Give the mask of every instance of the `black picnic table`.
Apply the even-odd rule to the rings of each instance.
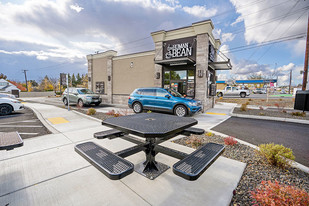
[[[209,143],[190,154],[179,151],[159,145],[159,144],[180,134],[188,135],[195,134],[203,134],[205,130],[191,127],[199,122],[193,118],[154,113],[143,113],[139,114],[110,118],[103,121],[101,124],[113,128],[113,129],[96,133],[93,135],[98,139],[107,137],[110,139],[120,137],[137,145],[115,153],[114,153],[92,142],[83,143],[76,146],[75,150],[111,179],[119,179],[133,172],[133,168],[138,173],[152,180],[171,167],[155,160],[155,157],[159,152],[177,158],[181,160],[173,166],[173,172],[177,175],[189,180],[196,180],[221,154],[224,150],[224,146],[213,143]],[[144,150],[146,156],[146,160],[136,165],[124,159],[124,158],[137,153]],[[137,138],[129,135],[129,134],[138,136],[142,138]]]

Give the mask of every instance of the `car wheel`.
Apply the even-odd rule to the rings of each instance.
[[[137,102],[133,104],[133,111],[136,113],[141,113],[143,110],[141,103]]]
[[[65,97],[63,100],[64,105],[68,105],[68,101]]]
[[[241,94],[240,92],[240,97],[243,98],[247,97],[246,96],[246,93],[242,92]]]
[[[83,107],[84,105],[83,101],[80,99],[79,98],[77,105],[79,107]]]
[[[176,106],[174,110],[174,114],[180,117],[183,117],[187,115],[187,111],[186,107],[182,105],[177,105],[179,106]]]
[[[9,105],[0,105],[0,115],[7,115],[12,113],[12,107]]]
[[[99,103],[95,103],[95,106],[99,106],[101,102],[97,102]]]
[[[223,96],[221,92],[219,93],[218,94],[218,95],[216,96],[221,97]]]

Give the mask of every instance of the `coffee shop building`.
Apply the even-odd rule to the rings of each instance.
[[[125,55],[117,55],[117,51],[110,50],[105,52],[87,55],[88,65],[88,78],[89,76],[88,88],[98,93],[100,93],[104,103],[115,104],[127,104],[128,97],[136,88],[147,87],[153,87],[172,88],[188,98],[193,98],[201,100],[206,109],[214,106],[214,97],[216,93],[216,70],[228,70],[232,68],[229,59],[218,58],[218,50],[221,44],[220,39],[215,39],[212,32],[214,28],[213,24],[211,20],[194,23],[190,26],[167,31],[162,30],[150,33],[155,45],[155,50]]]

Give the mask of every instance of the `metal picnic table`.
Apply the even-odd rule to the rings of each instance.
[[[113,128],[113,129],[96,133],[94,135],[97,139],[106,138],[121,138],[137,145],[115,153],[114,153],[92,142],[88,142],[76,145],[75,150],[87,160],[111,179],[119,179],[132,173],[133,169],[138,173],[152,180],[171,167],[155,160],[155,157],[159,152],[177,158],[181,160],[173,165],[173,172],[177,175],[189,180],[195,180],[221,155],[225,146],[213,143],[209,143],[190,154],[185,153],[159,145],[159,144],[172,138],[180,134],[188,135],[195,134],[203,134],[205,130],[191,127],[199,122],[193,118],[183,117],[156,113],[143,113],[139,114],[110,118],[103,121],[101,124]],[[146,160],[136,165],[124,159],[124,158],[137,153],[144,150],[146,156]],[[138,136],[142,138],[137,138],[129,135],[129,134]]]

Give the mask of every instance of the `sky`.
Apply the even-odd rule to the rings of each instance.
[[[290,72],[292,69],[292,86],[303,82],[300,72],[304,68],[305,46],[309,8],[309,0],[189,0],[9,0],[0,0],[0,73],[4,73],[10,80],[24,81],[24,74],[21,70],[27,70],[27,78],[38,81],[46,75],[53,77],[58,77],[60,73],[87,74],[87,62],[86,55],[109,50],[115,50],[119,55],[145,51],[154,50],[154,45],[150,33],[159,30],[168,30],[191,25],[195,22],[211,19],[215,28],[213,32],[214,36],[221,39],[220,53],[231,59],[233,70],[217,72],[218,80],[241,79],[246,79],[254,75],[261,75],[271,78],[278,78],[279,85],[288,85]]]

